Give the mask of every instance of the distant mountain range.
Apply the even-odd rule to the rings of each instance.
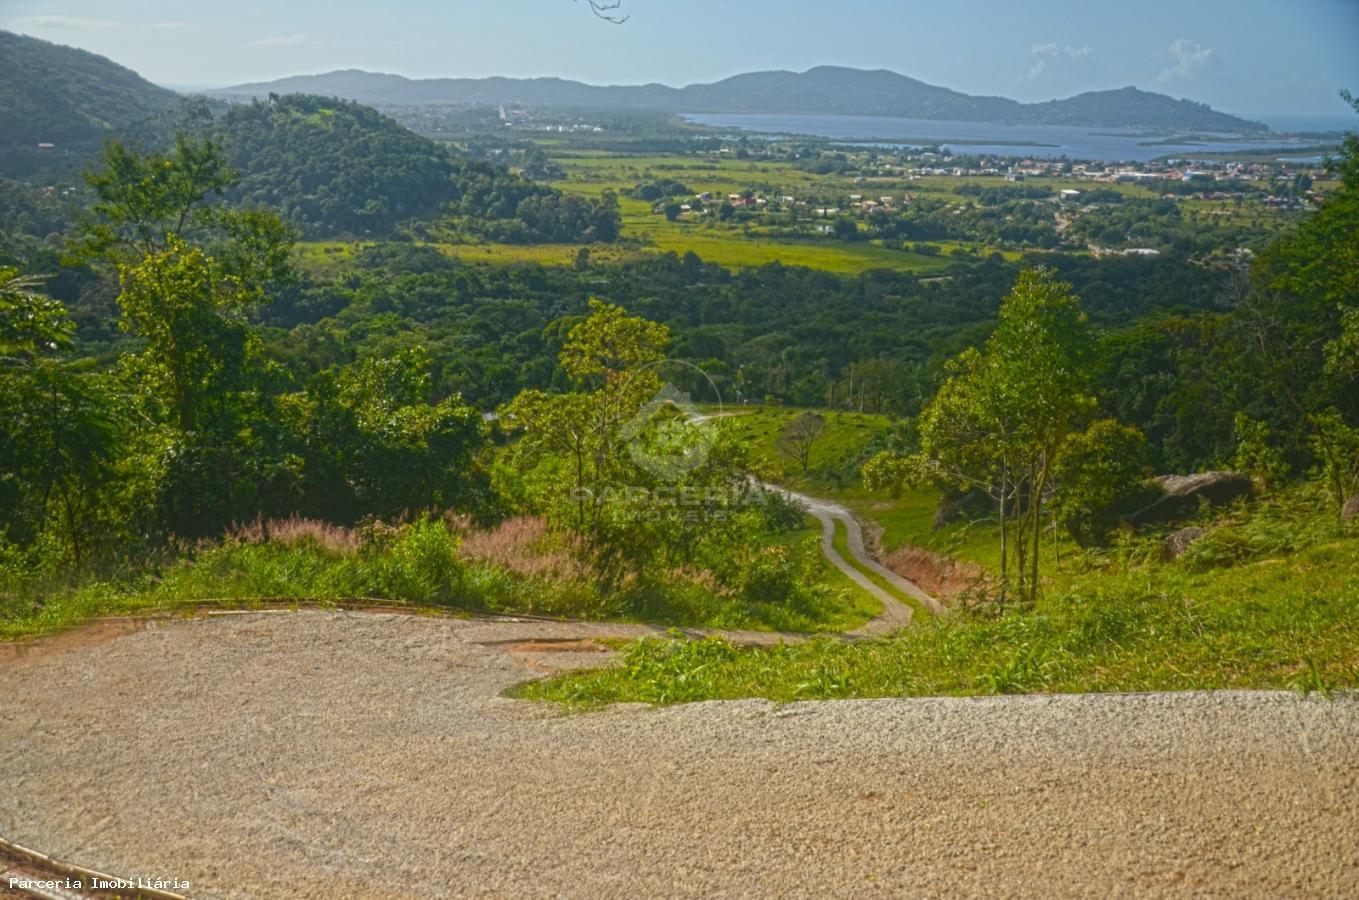
[[[228,98],[264,97],[270,94],[304,93],[338,97],[375,105],[512,104],[553,108],[632,108],[691,113],[757,113],[884,116],[944,120],[1140,128],[1242,134],[1268,131],[1268,126],[1214,110],[1208,105],[1129,87],[1115,90],[1086,92],[1066,99],[1026,104],[1002,97],[969,95],[888,71],[822,66],[804,72],[770,71],[738,75],[713,83],[674,88],[658,84],[631,86],[597,86],[556,78],[513,79],[504,77],[412,79],[397,75],[348,70],[239,85],[207,93]]]

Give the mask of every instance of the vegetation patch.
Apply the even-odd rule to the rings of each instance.
[[[248,608],[263,600],[313,602],[370,598],[447,611],[534,614],[583,620],[643,621],[674,626],[832,633],[857,627],[879,611],[873,601],[841,576],[824,573],[809,532],[795,532],[769,543],[743,583],[728,589],[702,570],[673,569],[604,588],[540,520],[516,517],[490,529],[475,529],[465,521],[425,517],[397,527],[375,523],[355,529],[298,519],[262,522],[235,530],[224,540],[183,547],[153,566],[64,586],[55,562],[0,544],[0,641],[50,633],[94,618],[192,607],[207,599]],[[825,586],[789,593],[789,578],[820,586]]]
[[[1359,587],[1349,575],[1359,567],[1359,542],[1352,528],[1342,529],[1328,511],[1299,515],[1299,500],[1248,513],[1243,509],[1218,522],[1219,542],[1233,545],[1265,530],[1288,532],[1287,544],[1250,562],[1205,570],[1198,562],[1136,562],[1154,556],[1159,542],[1149,537],[1113,556],[1085,556],[1072,561],[1063,578],[1035,602],[996,616],[994,610],[959,610],[946,617],[922,619],[896,637],[852,644],[824,640],[766,648],[738,648],[717,639],[698,642],[647,640],[631,644],[618,668],[560,676],[521,687],[519,696],[590,706],[619,702],[667,703],[760,697],[782,702],[817,699],[1058,692],[1165,691],[1223,688],[1322,691],[1359,688]]]

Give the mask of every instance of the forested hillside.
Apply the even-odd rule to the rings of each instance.
[[[213,126],[212,133],[220,137],[230,164],[242,174],[228,196],[243,203],[275,209],[307,235],[387,235],[399,224],[421,219],[455,216],[468,230],[508,240],[611,240],[618,231],[608,204],[561,197],[557,192],[517,176],[494,164],[467,158],[409,130],[372,109],[355,103],[304,95],[290,96],[233,107]]]
[[[105,138],[118,134],[122,129],[179,107],[183,99],[174,92],[152,84],[134,72],[94,53],[0,30],[0,176],[24,177],[43,172],[79,169],[80,162],[93,156]],[[53,144],[51,148],[39,148],[39,144]]]
[[[802,268],[770,266],[734,273],[693,256],[575,267],[467,267],[430,249],[390,244],[364,250],[352,271],[307,280],[265,312],[266,320],[290,335],[276,344],[280,356],[321,366],[369,353],[381,355],[405,346],[416,336],[431,352],[437,383],[489,408],[524,388],[554,386],[553,355],[559,348],[561,318],[582,315],[590,296],[599,296],[668,326],[675,338],[670,354],[702,366],[729,402],[738,396],[804,406],[820,406],[853,385],[855,404],[871,410],[911,416],[943,375],[943,361],[992,327],[999,299],[1020,268],[1000,261],[961,270],[946,281],[923,281],[917,276],[881,270],[850,279]],[[1211,410],[1184,380],[1195,376],[1184,354],[1210,339],[1225,280],[1222,272],[1188,265],[1181,259],[1093,259],[1053,255],[1045,259],[1078,288],[1108,347],[1105,365],[1117,401],[1166,442],[1169,466],[1191,466],[1210,460],[1231,442],[1231,410]]]
[[[21,236],[42,237],[70,225],[69,207],[79,189],[79,175],[97,156],[104,141],[113,138],[142,151],[168,149],[177,134],[209,135],[224,144],[228,162],[241,176],[228,195],[232,201],[275,209],[305,236],[391,236],[399,225],[422,221],[437,234],[515,242],[611,241],[618,236],[617,212],[610,198],[572,198],[417,134],[372,109],[355,103],[298,94],[235,107],[219,101],[182,97],[99,55],[8,32],[0,32],[0,179],[36,180],[33,190],[19,185],[0,187],[0,216],[6,224],[0,255]],[[59,197],[34,194],[50,184],[60,189]]]

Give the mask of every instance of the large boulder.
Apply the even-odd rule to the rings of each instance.
[[[933,520],[933,530],[937,532],[953,521],[962,521],[984,513],[990,509],[991,499],[980,489],[971,489],[960,496],[946,494],[941,496]]]
[[[1169,562],[1177,559],[1184,554],[1191,544],[1208,533],[1206,528],[1195,526],[1190,526],[1174,531],[1165,538],[1162,544],[1161,553],[1163,561]]]
[[[1348,499],[1343,505],[1341,511],[1341,519],[1347,521],[1359,517],[1359,494],[1355,494]]]
[[[1214,471],[1185,476],[1173,475],[1159,476],[1152,480],[1162,493],[1147,505],[1124,517],[1124,521],[1135,526],[1174,521],[1196,513],[1202,504],[1221,505],[1250,495],[1253,489],[1250,477],[1242,473]]]

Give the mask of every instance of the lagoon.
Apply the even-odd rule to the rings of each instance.
[[[1192,157],[1196,153],[1253,150],[1271,148],[1286,150],[1305,146],[1299,139],[1280,136],[1257,138],[1214,136],[1212,140],[1196,141],[1164,132],[1102,127],[994,123],[844,115],[727,114],[685,114],[685,120],[711,127],[764,135],[805,135],[853,143],[901,145],[905,146],[946,145],[956,152],[1081,160],[1143,162],[1162,157]]]

